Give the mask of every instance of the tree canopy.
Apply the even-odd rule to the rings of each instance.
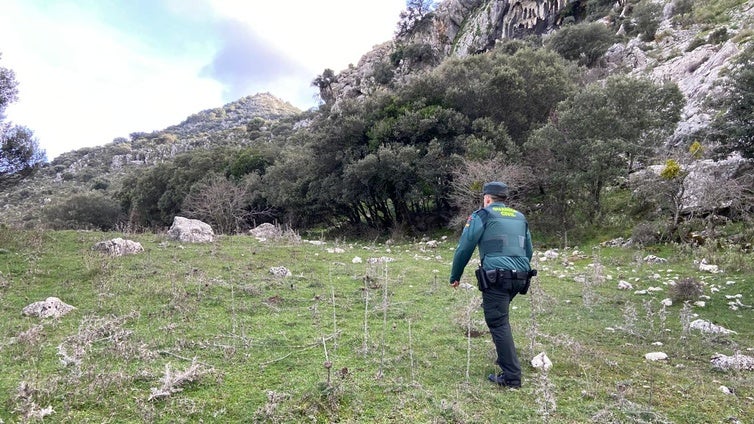
[[[750,46],[742,54],[728,80],[727,87],[730,94],[724,98],[720,106],[722,110],[710,127],[708,134],[711,139],[721,145],[716,151],[721,155],[727,155],[733,152],[739,152],[744,158],[754,158],[754,47]]]
[[[31,130],[23,126],[14,125],[8,122],[4,122],[4,113],[8,105],[17,100],[18,90],[14,72],[8,68],[0,67],[0,188],[19,178],[25,178],[32,174],[42,163],[46,162],[46,154],[40,147]]]

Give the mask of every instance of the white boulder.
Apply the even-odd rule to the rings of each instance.
[[[652,352],[645,354],[645,359],[649,361],[657,361],[666,360],[668,359],[668,355],[666,353],[662,352]]]
[[[144,251],[144,249],[140,243],[121,238],[115,238],[113,239],[96,243],[91,249],[97,251],[113,256],[120,256],[139,253]]]
[[[544,371],[549,371],[552,367],[553,364],[544,351],[537,355],[531,360],[531,364],[534,368],[543,370]]]
[[[58,318],[68,313],[76,308],[63,302],[58,297],[48,297],[47,300],[35,302],[23,308],[22,313],[27,316],[34,316],[42,318]]]
[[[210,225],[198,220],[176,216],[171,227],[168,231],[168,237],[173,240],[189,243],[202,243],[213,242],[215,238],[215,235]]]

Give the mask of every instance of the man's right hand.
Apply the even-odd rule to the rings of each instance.
[[[459,282],[457,279],[455,282],[454,280],[451,284],[450,283],[451,287],[456,288],[459,286]]]

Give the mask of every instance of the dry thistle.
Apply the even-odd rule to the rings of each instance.
[[[671,299],[675,302],[681,303],[688,301],[697,301],[704,291],[704,284],[692,277],[688,277],[669,287],[668,291]]]
[[[182,386],[188,383],[196,381],[211,371],[206,369],[194,357],[191,364],[186,370],[178,372],[171,371],[170,363],[165,364],[165,372],[161,380],[162,384],[160,388],[150,388],[150,392],[149,401],[163,399],[183,390]]]

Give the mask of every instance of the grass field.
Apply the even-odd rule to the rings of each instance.
[[[714,354],[754,356],[754,276],[750,267],[752,254],[732,251],[667,247],[650,251],[616,247],[580,246],[544,256],[544,248],[536,252],[539,274],[528,295],[515,297],[510,317],[524,373],[522,390],[499,389],[485,380],[494,371],[494,350],[482,316],[479,291],[449,288],[447,281],[455,238],[389,243],[282,239],[263,242],[249,236],[225,236],[210,244],[179,244],[160,235],[62,231],[50,232],[0,229],[0,422],[149,423],[214,422],[468,423],[499,422],[566,423],[707,423],[754,422],[754,370],[718,370],[709,363]],[[107,257],[91,249],[95,243],[121,236],[141,243],[146,252],[122,257]],[[686,279],[703,282],[703,306],[678,302],[665,307],[672,285]],[[23,307],[53,296],[77,308],[58,319],[24,316]],[[704,334],[689,325],[699,318],[737,332],[729,335]],[[727,260],[721,273],[702,272],[694,260]],[[554,365],[546,372],[529,366],[530,359],[544,351]],[[646,352],[665,352],[668,360],[647,361]],[[290,270],[291,276],[274,276],[269,269],[281,266]],[[651,264],[643,259],[651,253],[668,261]],[[464,282],[473,284],[472,262],[464,275]],[[632,289],[618,290],[620,282],[631,284]]]

